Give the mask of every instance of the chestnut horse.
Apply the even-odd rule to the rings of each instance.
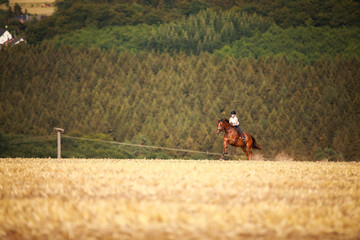
[[[261,146],[257,144],[255,138],[249,134],[245,132],[244,131],[245,139],[245,143],[243,140],[237,132],[235,127],[232,127],[227,119],[221,119],[223,120],[219,120],[217,128],[217,134],[218,134],[223,131],[225,131],[223,144],[223,154],[222,154],[220,159],[222,160],[224,159],[224,155],[228,153],[227,150],[229,145],[236,147],[241,147],[243,151],[246,155],[249,161],[252,157],[252,148],[261,150]]]

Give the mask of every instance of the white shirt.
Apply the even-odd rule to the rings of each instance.
[[[239,123],[238,119],[236,115],[231,115],[233,116],[229,119],[229,123],[233,126],[238,126],[239,124]]]

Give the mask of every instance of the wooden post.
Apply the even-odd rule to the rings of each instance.
[[[64,132],[64,129],[60,128],[54,128],[54,131],[57,132],[57,158],[60,159],[61,159],[61,134],[65,133]]]

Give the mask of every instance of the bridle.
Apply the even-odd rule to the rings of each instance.
[[[219,133],[223,131],[225,131],[224,124],[222,121],[221,121],[220,121],[219,121],[217,129],[218,134]],[[219,126],[220,122],[222,123],[222,129],[219,128]]]

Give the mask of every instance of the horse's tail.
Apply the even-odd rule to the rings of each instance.
[[[251,135],[250,135],[252,139],[253,142],[252,147],[252,148],[261,150],[261,146],[258,144],[256,142],[255,138]]]

